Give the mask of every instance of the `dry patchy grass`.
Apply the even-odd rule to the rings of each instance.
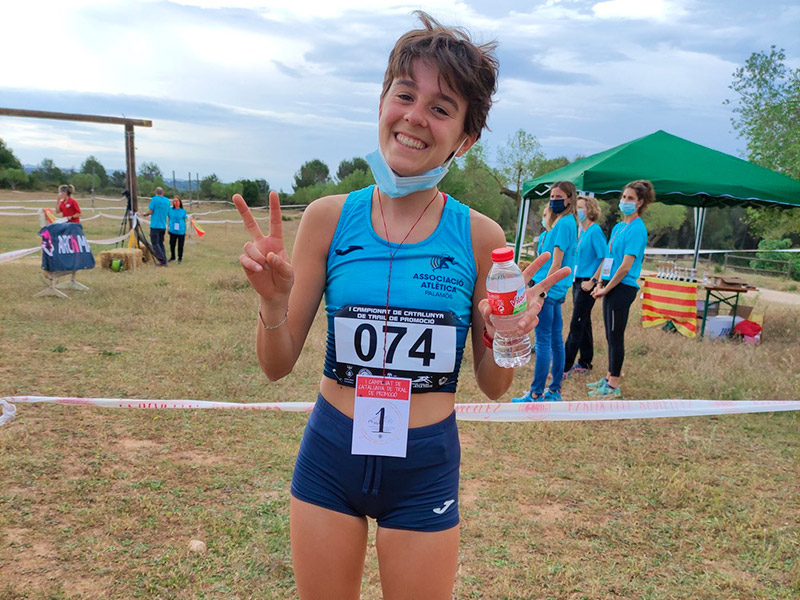
[[[798,504],[800,417],[784,413],[687,419],[582,423],[460,423],[463,447],[461,499],[463,529],[456,597],[498,599],[788,599],[800,596],[800,511]],[[18,404],[18,418],[0,429],[0,599],[142,598],[295,598],[288,541],[288,486],[305,419],[304,415],[207,411],[152,412]],[[184,265],[117,274],[97,268],[78,277],[91,288],[67,301],[32,297],[42,286],[37,255],[0,266],[0,395],[59,395],[249,401],[313,400],[320,375],[325,322],[318,316],[294,373],[281,382],[267,383],[254,357],[255,301],[238,268],[237,257],[246,235],[237,226],[207,225],[204,239],[187,244]],[[758,301],[767,314],[763,345],[754,347],[725,342],[693,341],[655,329],[642,330],[637,307],[629,324],[623,389],[627,398],[793,399],[799,398],[798,310]],[[0,252],[36,245],[36,220],[1,217]],[[364,599],[381,597],[374,551],[364,574]],[[480,402],[467,355],[458,401]],[[85,224],[89,239],[113,236],[119,223],[98,219]],[[586,399],[583,379],[565,382],[566,399]],[[533,372],[532,365],[518,371],[512,391],[525,389]],[[597,366],[606,360],[596,308]],[[191,554],[187,544],[194,538],[207,542],[207,554]],[[284,224],[290,239],[298,222]]]

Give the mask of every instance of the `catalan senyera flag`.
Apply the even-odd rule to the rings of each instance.
[[[198,225],[196,223],[194,218],[191,219],[191,224],[198,236],[198,237],[202,237],[206,232]]]
[[[652,277],[646,277],[643,284],[642,325],[646,328],[661,325],[668,321],[672,322],[676,329],[685,336],[693,338],[697,335],[697,283],[668,280]]]
[[[43,212],[47,222],[51,224],[56,222],[56,217],[52,210],[48,208],[42,208]]]

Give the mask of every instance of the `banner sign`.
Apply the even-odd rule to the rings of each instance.
[[[42,239],[41,245],[42,251],[42,269],[49,272],[72,271],[95,268],[95,260],[91,252],[89,243],[83,232],[82,226],[78,223],[54,223],[44,227],[38,232]]]

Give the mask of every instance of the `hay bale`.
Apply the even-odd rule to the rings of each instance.
[[[142,261],[142,250],[137,248],[120,248],[102,251],[100,254],[100,263],[102,268],[111,269],[111,263],[113,259],[118,259],[122,260],[124,270],[135,270]]]

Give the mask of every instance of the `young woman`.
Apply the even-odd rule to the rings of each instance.
[[[514,402],[561,401],[561,386],[564,370],[564,352],[562,308],[571,280],[563,279],[553,285],[544,300],[535,332],[535,357],[534,375],[530,388],[523,396],[511,399]],[[540,248],[552,257],[534,275],[532,283],[538,283],[559,270],[564,265],[574,265],[578,229],[575,217],[577,193],[573,183],[566,181],[560,181],[553,184],[550,193],[549,212],[546,223],[547,232]],[[545,389],[548,373],[552,373],[552,380],[546,392]]]
[[[246,243],[239,261],[259,298],[256,351],[262,369],[272,381],[292,372],[324,294],[328,326],[327,348],[317,401],[306,428],[293,475],[290,506],[290,532],[295,576],[300,599],[359,599],[368,535],[367,516],[377,520],[376,544],[384,599],[450,600],[457,568],[459,534],[458,489],[460,454],[454,409],[457,378],[470,325],[475,378],[488,398],[499,398],[511,383],[514,371],[497,367],[490,348],[494,330],[484,287],[493,249],[506,245],[499,225],[439,191],[437,186],[453,157],[463,155],[480,137],[496,86],[497,63],[491,53],[495,45],[476,46],[463,30],[443,27],[423,13],[418,13],[424,27],[401,36],[391,53],[380,98],[378,124],[379,149],[367,157],[377,184],[349,194],[319,198],[303,212],[290,262],[283,242],[278,194],[270,193],[270,233],[264,237],[240,195],[233,198],[253,241]],[[517,333],[527,333],[535,326],[539,294],[569,271],[564,268],[526,292],[529,306]],[[527,269],[530,275],[547,259],[546,255]]]
[[[577,245],[577,264],[572,292],[573,296],[573,310],[568,337],[565,346],[565,359],[564,378],[576,374],[587,374],[592,370],[593,350],[593,336],[591,314],[595,301],[591,291],[597,282],[594,275],[605,255],[607,247],[607,241],[602,229],[596,222],[601,213],[596,198],[579,196],[577,202],[577,215],[580,226]],[[577,363],[574,362],[580,351],[580,356]]]
[[[182,204],[182,201],[179,196],[175,196],[172,201],[172,205],[168,212],[168,224],[170,255],[170,262],[175,261],[176,255],[176,243],[178,248],[177,261],[178,265],[182,263],[183,253],[186,233],[187,213]]]
[[[74,186],[65,184],[59,186],[59,195],[57,203],[57,211],[61,213],[62,216],[68,218],[68,222],[79,223],[80,221],[81,210],[79,204],[72,196],[74,192]]]
[[[652,182],[639,180],[628,184],[623,191],[618,207],[623,215],[622,221],[614,227],[609,238],[606,256],[592,278],[601,280],[602,284],[593,286],[592,294],[595,299],[603,297],[603,313],[609,359],[607,376],[594,383],[586,385],[591,388],[589,395],[595,397],[621,397],[620,378],[625,355],[624,338],[630,307],[636,297],[639,288],[638,281],[648,237],[647,229],[641,217],[646,208],[656,198]]]

